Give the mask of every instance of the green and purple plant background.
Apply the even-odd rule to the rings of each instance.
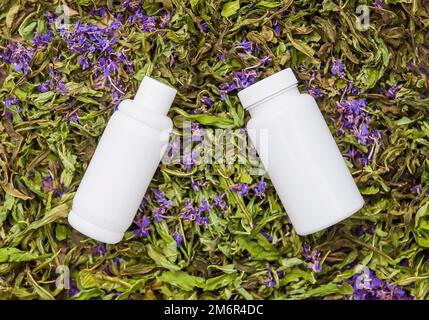
[[[305,1],[203,0],[45,1],[19,0],[0,3],[0,85],[1,89],[0,158],[0,299],[402,299],[429,299],[429,32],[429,4],[424,1]],[[352,217],[331,228],[306,237],[300,237],[295,233],[268,177],[253,176],[247,164],[199,164],[193,151],[185,155],[181,164],[160,164],[132,226],[118,245],[105,245],[84,237],[66,223],[72,199],[107,121],[121,100],[132,97],[145,74],[161,80],[179,90],[170,114],[175,124],[174,135],[183,136],[183,120],[191,120],[195,146],[202,142],[197,132],[202,129],[242,129],[248,118],[237,98],[238,90],[287,67],[293,68],[300,82],[300,89],[316,98],[334,137],[366,201],[366,206]],[[366,4],[370,14],[368,30],[357,29],[357,5]],[[307,193],[311,200],[312,186],[308,184]],[[171,143],[170,150],[180,149],[179,145]]]

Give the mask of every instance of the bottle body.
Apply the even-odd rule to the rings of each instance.
[[[348,217],[360,209],[364,203],[363,199],[350,173],[330,131],[313,97],[306,94],[302,94],[294,87],[263,101],[251,109],[252,118],[247,125],[249,136],[252,141],[290,219],[298,234],[303,235],[313,233],[328,227]],[[264,141],[268,145],[263,145],[257,135],[263,130],[267,133],[267,137]]]
[[[123,102],[109,120],[74,198],[71,212],[69,216],[69,221],[72,226],[84,234],[102,242],[111,243],[118,243],[132,222],[149,184],[157,168],[168,141],[165,137],[172,128],[172,122],[167,116],[142,109],[138,110],[129,99]],[[133,107],[138,111],[134,118],[132,113]]]

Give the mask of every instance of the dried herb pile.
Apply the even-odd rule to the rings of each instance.
[[[312,1],[196,0],[120,1],[76,0],[64,5],[59,1],[18,0],[0,3],[0,96],[0,299],[429,299],[429,5],[428,1]],[[192,120],[193,145],[199,147],[198,131],[207,128],[242,129],[248,118],[237,98],[236,91],[287,67],[292,67],[300,81],[300,90],[316,97],[320,107],[367,203],[359,213],[332,228],[307,237],[298,237],[292,228],[268,177],[250,175],[250,166],[239,164],[198,164],[195,151],[186,153],[181,164],[160,165],[132,226],[120,245],[105,245],[86,238],[70,228],[66,219],[73,196],[108,119],[123,98],[133,98],[140,80],[147,74],[178,88],[178,96],[169,114],[175,122],[175,135],[183,135],[183,119]],[[365,3],[370,13],[369,30],[358,30],[356,22],[356,7]],[[69,290],[55,284],[62,270],[69,268],[71,280]],[[180,145],[171,142],[169,151],[180,150]],[[312,186],[308,185],[308,195],[311,199]]]

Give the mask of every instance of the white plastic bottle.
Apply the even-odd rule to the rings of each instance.
[[[243,106],[249,111],[251,118],[247,125],[249,135],[293,225],[299,235],[307,235],[321,230],[333,225],[350,216],[364,206],[364,201],[353,179],[322,115],[313,97],[307,94],[300,94],[297,85],[297,80],[291,69],[286,69],[254,84],[241,91],[238,95]],[[258,134],[262,131],[267,132],[266,145],[261,145],[263,139],[258,139]]]
[[[73,227],[82,233],[94,239],[111,244],[119,242],[123,237],[125,232],[131,225],[148,186],[158,166],[168,141],[163,135],[168,135],[172,128],[172,122],[167,113],[176,95],[176,90],[160,82],[149,77],[145,77],[141,83],[134,100],[124,100],[110,119],[107,125],[76,193],[68,220]]]

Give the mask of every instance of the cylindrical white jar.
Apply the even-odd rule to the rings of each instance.
[[[319,231],[335,224],[348,217],[363,207],[364,201],[353,179],[322,115],[314,98],[307,94],[300,94],[297,87],[297,81],[291,69],[285,69],[239,92],[238,96],[245,109],[249,111],[251,118],[247,125],[249,135],[293,225],[299,235],[306,235]],[[262,130],[268,134],[265,145],[261,145],[262,141],[257,136]]]
[[[172,129],[172,120],[166,116],[176,94],[176,90],[164,84],[149,77],[144,77],[134,100],[124,100],[110,119],[99,142],[74,198],[72,209],[68,218],[70,224],[76,229],[87,236],[106,243],[118,243],[123,237],[124,233],[131,225],[148,186],[159,164],[164,149],[168,141],[165,137]]]

